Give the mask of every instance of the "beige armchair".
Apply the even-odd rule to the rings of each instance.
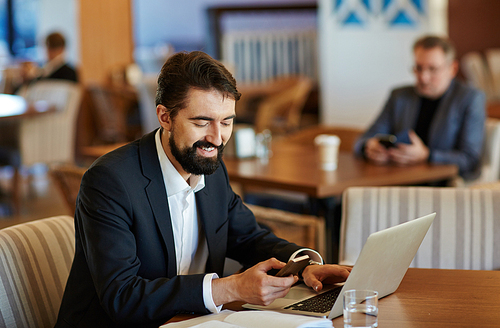
[[[73,82],[58,80],[42,80],[30,84],[25,90],[21,91],[22,95],[30,102],[45,102],[50,106],[56,106],[56,112],[29,118],[21,120],[19,135],[20,141],[21,163],[25,166],[30,166],[36,163],[41,163],[74,162],[76,129],[76,121],[81,99],[81,89],[79,85]]]
[[[500,119],[487,118],[485,129],[486,131],[482,162],[483,160],[481,175],[477,181],[478,182],[483,183],[494,182],[500,180]]]
[[[69,216],[58,216],[21,224],[0,230],[0,305],[0,322],[3,327],[29,328],[33,327],[46,328],[53,327],[56,321],[64,290],[74,255],[75,247],[74,227],[73,218]]]
[[[500,190],[455,188],[411,187],[350,187],[343,194],[343,201],[339,261],[344,264],[354,264],[369,234],[433,212],[438,213],[427,235],[421,245],[412,263],[411,267],[426,268],[489,270],[500,268],[500,223],[498,219],[500,215]]]

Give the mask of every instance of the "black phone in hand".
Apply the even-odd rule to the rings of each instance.
[[[274,276],[279,277],[285,277],[290,275],[290,274],[294,275],[298,274],[300,270],[304,269],[309,263],[310,259],[308,255],[304,255],[291,260]]]

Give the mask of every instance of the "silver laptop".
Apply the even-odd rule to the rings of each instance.
[[[371,234],[368,238],[348,278],[344,284],[339,284],[326,287],[318,294],[304,284],[299,284],[291,288],[290,292],[283,298],[277,299],[268,306],[263,306],[244,304],[243,307],[251,309],[271,310],[280,312],[300,314],[332,318],[342,315],[343,306],[342,295],[343,290],[356,289],[367,289],[379,291],[379,298],[389,295],[397,289],[437,213],[433,213],[423,217],[394,226]],[[329,298],[329,302],[324,300]]]

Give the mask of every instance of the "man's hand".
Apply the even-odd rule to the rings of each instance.
[[[212,294],[214,302],[217,306],[234,301],[242,301],[253,304],[262,305],[268,305],[277,298],[284,297],[288,292],[293,284],[298,281],[298,276],[278,277],[271,276],[266,273],[272,269],[280,269],[286,264],[274,258],[265,261],[261,262],[240,274],[236,274],[225,278],[217,279],[212,280]]]
[[[409,136],[411,144],[398,143],[396,148],[389,149],[389,154],[391,161],[399,165],[409,165],[421,163],[427,161],[430,153],[429,150],[418,136],[413,130],[409,130]]]
[[[305,284],[313,289],[318,292],[322,290],[323,286],[323,283],[328,284],[332,284],[342,282],[346,280],[350,273],[353,268],[349,267],[336,265],[325,264],[327,265],[310,265],[305,268],[302,275]]]
[[[368,160],[380,165],[388,163],[390,159],[388,150],[381,144],[377,138],[371,138],[366,141],[364,151],[365,155]]]

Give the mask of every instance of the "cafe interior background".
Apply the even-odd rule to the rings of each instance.
[[[130,141],[149,131],[156,126],[151,96],[157,74],[166,58],[176,51],[202,50],[225,63],[234,73],[246,99],[240,109],[250,122],[256,118],[252,110],[273,90],[274,82],[292,75],[307,76],[313,83],[303,104],[300,128],[317,123],[362,130],[370,124],[381,109],[392,88],[413,82],[411,46],[417,37],[428,33],[447,35],[455,42],[461,66],[460,77],[486,91],[489,107],[493,108],[500,93],[500,65],[494,50],[500,47],[500,3],[496,0],[252,0],[243,1],[217,0],[162,1],[154,0],[0,0],[0,64],[2,93],[9,93],[9,83],[15,78],[16,70],[23,62],[30,61],[42,66],[45,60],[43,40],[52,31],[61,31],[67,39],[67,60],[77,68],[82,86],[85,90],[76,127],[75,155],[78,165],[88,165],[90,159],[80,152],[86,147]],[[26,169],[22,171],[23,188],[20,213],[5,208],[2,213],[2,226],[56,214],[72,214],[62,203],[62,195],[49,190],[51,185],[46,169]],[[1,203],[8,202],[13,170],[0,167]],[[479,57],[481,72],[476,71]]]

